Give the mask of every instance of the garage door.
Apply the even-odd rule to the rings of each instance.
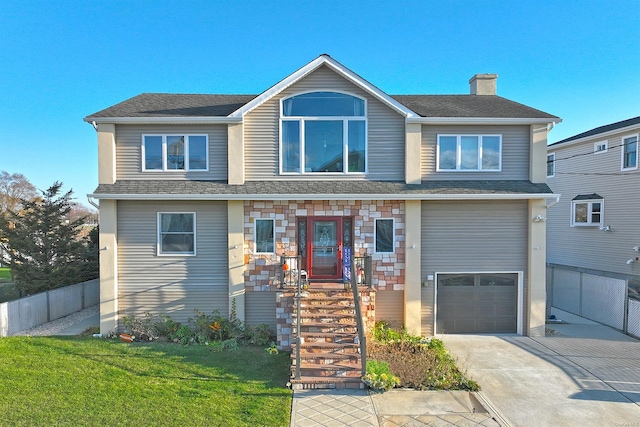
[[[455,274],[437,274],[437,302],[436,329],[437,333],[451,334],[462,333],[517,333],[517,311],[518,273],[457,273]]]

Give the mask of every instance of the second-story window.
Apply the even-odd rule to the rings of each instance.
[[[501,135],[438,135],[437,150],[437,171],[501,171]]]
[[[367,173],[366,108],[365,100],[348,94],[335,92],[313,92],[293,96],[282,101],[280,143],[280,172],[285,174],[348,173]]]
[[[208,139],[207,135],[143,135],[142,140],[142,171],[204,171],[208,170]]]
[[[629,137],[623,138],[622,151],[622,170],[631,169],[638,169],[638,135],[634,135]]]
[[[554,177],[555,175],[555,153],[552,153],[547,155],[547,177]]]

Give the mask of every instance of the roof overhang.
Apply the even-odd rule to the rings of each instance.
[[[567,147],[586,142],[596,142],[600,141],[605,140],[614,135],[624,133],[638,133],[640,130],[640,124],[634,124],[629,126],[587,136],[569,141],[564,142],[560,141],[553,143],[548,146],[548,151]]]
[[[88,117],[84,118],[84,122],[100,124],[102,123],[113,124],[233,124],[242,122],[242,118],[230,117],[223,116],[223,117],[214,116],[206,117],[199,117],[194,117],[106,117],[96,118]]]
[[[529,200],[540,199],[555,200],[559,199],[560,195],[547,193],[494,194],[490,193],[476,194],[351,194],[105,194],[96,193],[86,195],[90,198],[102,200],[160,200],[165,201],[172,200],[195,201],[247,200],[267,201],[284,199],[297,201],[306,200],[422,200],[428,201],[467,200]]]
[[[268,89],[260,95],[237,110],[229,115],[229,117],[242,117],[264,103],[324,65],[335,71],[349,81],[367,92],[405,117],[420,117],[414,112],[395,100],[379,89],[365,80],[361,77],[327,55],[322,55],[317,58]]]
[[[472,125],[476,124],[489,125],[526,125],[539,124],[543,125],[556,124],[563,120],[559,118],[502,118],[480,117],[409,117],[405,120],[409,123],[415,123],[437,125]]]

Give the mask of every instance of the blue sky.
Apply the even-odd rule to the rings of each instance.
[[[57,179],[73,190],[82,204],[97,185],[97,134],[82,118],[142,92],[258,94],[325,52],[388,94],[468,94],[468,79],[476,73],[498,73],[498,94],[564,118],[550,134],[550,143],[592,128],[640,115],[640,72],[637,63],[640,52],[640,0],[518,1],[197,1],[0,1],[0,170],[26,175],[39,189],[46,189]]]

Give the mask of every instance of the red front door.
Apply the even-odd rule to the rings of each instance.
[[[310,279],[342,279],[342,218],[330,217],[317,217],[308,219],[308,234],[309,238],[308,251],[308,271]]]

